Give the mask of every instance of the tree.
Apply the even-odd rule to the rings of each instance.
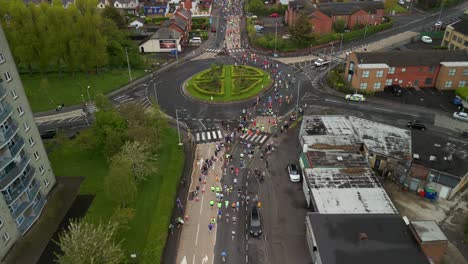
[[[113,6],[106,6],[102,12],[102,14],[101,12],[102,17],[109,19],[113,21],[117,27],[122,28],[126,27],[127,26],[127,22],[125,17]]]
[[[333,27],[335,32],[339,33],[343,33],[345,28],[345,24],[346,24],[344,20],[342,19],[338,19],[334,22]]]
[[[154,166],[154,162],[157,157],[153,155],[153,151],[149,150],[150,145],[145,142],[139,143],[141,142],[135,141],[131,142],[127,141],[123,146],[120,153],[117,157],[118,160],[125,160],[129,161],[131,167],[131,171],[135,180],[137,184],[147,179],[147,175],[148,176],[156,171],[156,169]]]
[[[96,106],[100,111],[111,111],[112,109],[112,105],[110,101],[106,96],[101,93],[98,94],[97,93],[94,99]]]
[[[135,210],[132,208],[125,208],[119,207],[114,210],[113,216],[112,214],[111,219],[111,221],[117,225],[117,230],[119,231],[124,230],[128,230],[129,228],[128,224],[133,218],[135,214]]]
[[[96,143],[100,146],[103,152],[107,157],[111,157],[119,152],[121,147],[125,142],[127,138],[126,134],[127,124],[126,120],[121,117],[117,112],[113,111],[100,111],[96,113],[96,120],[95,124],[93,128],[95,136]]]
[[[291,27],[291,31],[290,29],[292,39],[300,43],[306,42],[310,40],[311,38],[312,27],[306,15],[305,14],[301,14],[298,18],[295,24]]]
[[[63,252],[62,255],[57,254],[58,261],[56,262],[63,264],[79,264],[100,263],[119,264],[125,262],[125,256],[120,244],[114,241],[114,236],[116,232],[116,224],[112,223],[94,225],[94,224],[83,221],[77,221],[75,220],[70,222],[70,224],[67,229],[59,235],[58,244]]]
[[[134,178],[132,174],[132,165],[130,161],[125,157],[121,155],[115,155],[111,160],[109,167],[109,173],[106,177],[104,183],[105,189],[107,194],[110,199],[120,204],[120,206],[124,208],[134,200],[137,194],[137,187]]]
[[[393,8],[396,4],[397,6],[397,1],[395,0],[386,0],[384,3],[385,10],[386,9]]]

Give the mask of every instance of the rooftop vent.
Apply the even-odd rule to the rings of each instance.
[[[419,159],[420,158],[419,154],[415,153],[413,155],[414,160],[415,159]]]
[[[368,240],[368,235],[365,233],[360,233],[359,236],[359,240]]]

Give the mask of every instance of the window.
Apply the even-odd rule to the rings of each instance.
[[[367,89],[367,83],[361,83],[360,85],[360,89]]]
[[[25,131],[26,132],[28,132],[30,130],[30,126],[26,123],[23,124]]]
[[[402,72],[406,72],[406,68],[402,68],[401,71]]]
[[[12,78],[9,72],[5,72],[4,75],[6,81],[8,82],[12,80]]]
[[[456,74],[456,69],[455,68],[451,68],[450,70],[449,68],[448,75],[451,76],[455,76]]]
[[[386,79],[385,85],[387,85],[387,86],[392,84],[392,79]]]
[[[377,90],[381,88],[381,83],[380,82],[376,82],[375,84],[374,82],[374,90]]]
[[[38,160],[40,157],[37,151],[33,154],[35,159]]]
[[[33,138],[31,136],[29,139],[30,146],[34,146],[35,144],[35,142]]]
[[[11,91],[11,92],[13,99],[19,98],[18,97],[18,96],[15,88],[14,87]]]
[[[17,109],[17,110],[19,114],[19,116],[22,116],[24,113],[24,111],[22,107],[20,105]]]
[[[463,75],[466,76],[468,76],[468,68],[465,68],[463,71]]]
[[[43,174],[45,171],[44,167],[45,166],[41,165],[39,167],[40,174]]]
[[[354,65],[355,67],[354,62],[351,62],[349,68],[350,71],[353,71],[354,69]]]
[[[382,70],[378,70],[376,73],[376,77],[383,77],[384,71]]]
[[[466,82],[467,81],[463,80],[461,82],[460,80],[458,87],[465,87],[466,86]]]
[[[429,73],[434,73],[435,69],[435,66],[431,66],[429,69]]]
[[[445,33],[446,38],[447,37],[449,37],[449,32],[447,30]]]
[[[446,81],[444,87],[447,88],[451,88],[452,86],[452,81]]]
[[[395,72],[395,67],[390,67],[388,73],[390,74],[394,74]]]
[[[4,243],[6,243],[10,240],[10,236],[9,236],[8,232],[5,232],[3,235],[3,239]]]
[[[363,79],[364,78],[368,78],[370,74],[370,71],[368,70],[364,70],[362,74]]]
[[[0,52],[0,63],[1,63],[5,62],[5,58],[2,52]]]
[[[44,182],[45,187],[48,187],[50,183],[49,182],[47,178],[45,178],[43,182]]]

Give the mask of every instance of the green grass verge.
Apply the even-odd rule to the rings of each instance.
[[[463,100],[467,100],[468,98],[468,87],[460,87],[455,90],[456,95],[460,96]]]
[[[243,100],[251,98],[257,95],[270,86],[272,82],[268,73],[260,69],[248,66],[244,66],[235,70],[233,65],[225,65],[223,72],[223,82],[222,93],[218,94],[211,94],[211,93],[202,91],[200,85],[196,85],[205,80],[199,76],[204,76],[208,73],[204,71],[194,76],[187,82],[186,87],[187,92],[193,97],[200,100],[218,102],[230,102]],[[246,87],[234,87],[233,85],[242,83],[236,80],[241,78],[255,79],[257,81],[253,87],[248,86]],[[258,75],[251,75],[254,71]],[[245,73],[249,75],[239,75],[242,73]],[[210,100],[212,96],[214,100]]]
[[[76,74],[63,73],[60,77],[58,73],[53,73],[42,76],[41,74],[35,74],[31,75],[26,73],[20,75],[30,104],[33,112],[37,112],[51,110],[55,109],[57,105],[62,104],[69,106],[82,103],[81,94],[88,101],[87,86],[90,86],[89,93],[91,98],[100,93],[106,94],[121,87],[129,82],[128,72],[125,68],[121,70],[114,70],[97,74],[74,73]],[[134,79],[144,75],[144,70],[132,70],[132,76]]]
[[[163,130],[158,159],[154,164],[159,170],[140,186],[136,201],[129,207],[135,208],[135,214],[129,225],[129,229],[118,233],[119,238],[124,240],[123,246],[128,254],[135,253],[147,260],[141,263],[159,263],[165,245],[169,223],[178,184],[183,169],[184,155],[182,150],[177,144],[177,134],[175,130],[168,128]],[[86,216],[91,222],[108,221],[118,205],[110,200],[104,191],[103,181],[108,173],[107,161],[100,151],[95,149],[91,151],[84,150],[76,141],[68,141],[53,150],[49,157],[56,175],[71,176],[82,176],[86,177],[80,188],[80,194],[94,194],[95,198]],[[85,133],[91,133],[91,131],[86,131]]]
[[[391,13],[393,11],[397,14],[409,13],[408,12],[408,10],[400,5],[396,2],[392,4],[392,5],[385,8],[385,13]]]

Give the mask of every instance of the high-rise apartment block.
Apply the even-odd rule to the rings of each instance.
[[[34,120],[32,112],[3,29],[0,26],[0,192],[0,260],[4,257],[15,243],[26,233],[39,218],[46,203],[48,193],[50,192],[56,181],[42,141]]]

